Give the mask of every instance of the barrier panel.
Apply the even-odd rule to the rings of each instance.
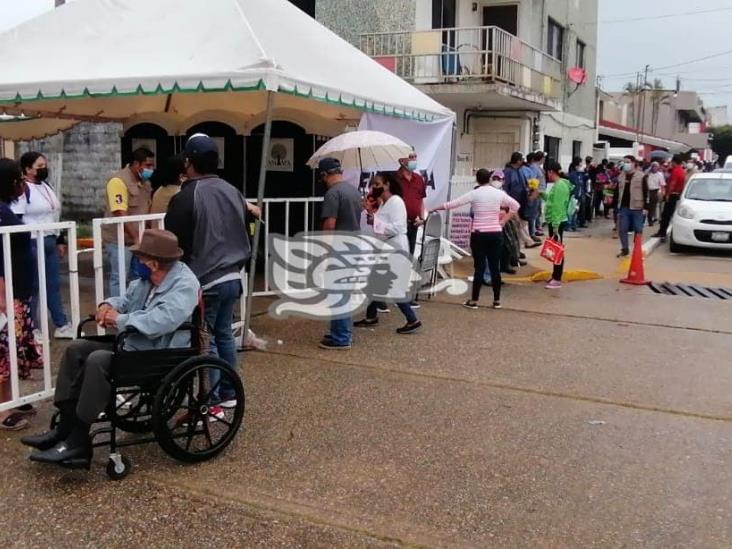
[[[0,237],[2,241],[3,251],[7,327],[8,355],[10,366],[10,377],[8,381],[10,388],[10,394],[8,399],[5,383],[0,383],[0,411],[4,411],[53,396],[53,382],[51,368],[50,340],[48,316],[48,299],[46,286],[45,250],[43,245],[37,245],[35,258],[38,281],[38,304],[41,322],[40,331],[40,341],[43,366],[42,388],[38,391],[37,380],[29,380],[23,383],[30,387],[32,392],[23,395],[19,373],[18,354],[18,344],[14,327],[16,319],[15,310],[13,304],[15,299],[13,287],[12,256],[13,252],[11,235],[21,233],[29,233],[35,236],[37,242],[42,242],[46,234],[59,231],[68,233],[68,272],[71,322],[74,327],[78,325],[80,317],[79,302],[79,288],[76,237],[76,223],[71,222],[0,227]]]

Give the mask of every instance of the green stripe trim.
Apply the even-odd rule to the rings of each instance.
[[[169,88],[163,87],[162,83],[158,83],[154,90],[146,91],[140,83],[134,91],[119,91],[116,85],[108,92],[90,92],[88,88],[84,88],[83,92],[76,94],[69,94],[63,88],[58,95],[46,96],[40,91],[33,97],[23,97],[18,93],[14,99],[0,99],[0,105],[9,104],[16,106],[40,101],[71,100],[89,98],[131,97],[138,96],[155,96],[160,95],[228,92],[243,92],[262,91],[266,90],[266,85],[261,78],[255,86],[234,86],[230,79],[222,86],[206,87],[201,80],[194,88],[182,88],[177,81]],[[391,109],[384,106],[376,107],[373,102],[363,99],[354,98],[350,101],[344,101],[341,95],[336,98],[329,97],[327,92],[324,96],[313,95],[311,87],[307,92],[300,92],[296,86],[289,90],[279,85],[278,92],[284,94],[317,101],[327,104],[355,109],[360,111],[381,114],[388,116],[410,120],[423,121],[434,121],[435,116],[419,111],[408,112],[401,109]]]

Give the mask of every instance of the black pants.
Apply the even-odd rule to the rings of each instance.
[[[418,228],[413,221],[408,221],[407,226],[407,235],[409,247],[410,254],[414,255],[415,250],[416,248],[416,244]]]
[[[593,206],[595,217],[599,217],[601,214],[601,206],[603,203],[603,190],[595,190],[593,193]]]
[[[562,222],[558,227],[554,227],[553,225],[549,224],[549,234],[550,238],[555,238],[558,242],[563,243],[563,239],[564,231],[566,227],[566,223]],[[564,257],[560,265],[554,265],[552,277],[553,280],[560,281],[562,280],[564,268],[566,257]]]
[[[75,403],[75,411],[78,419],[87,424],[93,423],[101,413],[105,411],[111,396],[111,385],[109,379],[111,371],[112,345],[104,343],[82,340],[78,340],[71,343],[65,351],[57,378],[54,401],[58,408]]]
[[[659,198],[659,190],[650,190],[649,195],[648,220],[650,226],[657,220],[657,213]]]
[[[474,232],[471,235],[470,246],[474,261],[474,276],[472,290],[472,301],[478,301],[480,296],[480,292],[487,263],[491,276],[491,280],[494,297],[494,301],[500,301],[501,287],[501,281],[500,264],[503,245],[503,232],[488,232],[484,233]]]
[[[679,194],[670,194],[666,199],[660,222],[659,234],[665,236],[667,232],[669,225],[675,211],[676,206],[679,200],[680,196]]]

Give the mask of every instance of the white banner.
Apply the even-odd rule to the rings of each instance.
[[[374,114],[366,113],[361,118],[359,129],[380,131],[397,137],[415,148],[418,155],[418,169],[422,174],[427,185],[427,198],[424,203],[428,209],[439,206],[447,200],[450,179],[451,153],[454,119],[449,119],[432,122],[419,122]],[[394,170],[399,168],[395,165]]]

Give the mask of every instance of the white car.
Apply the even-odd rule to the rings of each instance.
[[[693,247],[732,250],[732,173],[715,172],[694,174],[687,184],[678,203],[671,225],[670,252],[683,252],[685,247]]]

